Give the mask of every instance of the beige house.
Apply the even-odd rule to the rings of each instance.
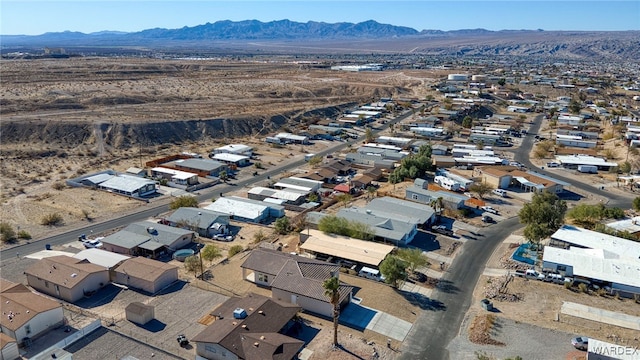
[[[101,266],[92,264],[87,260],[76,259],[68,256],[61,255],[41,259],[29,267],[25,272],[28,284],[33,288],[38,291],[72,303],[81,299],[85,296],[90,295],[97,291],[109,283],[109,274],[108,270]]]
[[[150,294],[154,294],[174,282],[178,280],[178,267],[170,264],[142,257],[135,257],[124,261],[115,267],[113,271],[113,282],[144,291]]]
[[[18,346],[17,341],[4,333],[0,333],[0,360],[14,360],[20,358]]]
[[[33,292],[22,284],[13,283],[0,278],[0,307],[2,311],[2,315],[0,318],[0,327],[1,333],[20,343],[26,338],[34,338],[43,335],[47,331],[63,324],[64,320],[62,305],[58,302],[37,294]],[[5,345],[11,347],[10,342],[3,344],[3,354]],[[3,355],[3,359],[10,359],[12,356],[4,357]],[[11,353],[9,348],[7,353]]]
[[[339,273],[339,265],[273,250],[261,248],[253,250],[241,266],[243,273],[243,278],[259,285],[271,288],[273,299],[284,301],[299,305],[306,311],[322,315],[331,318],[333,309],[328,297],[324,295],[323,281]],[[353,287],[343,283],[339,286],[340,303],[342,307],[350,303]]]

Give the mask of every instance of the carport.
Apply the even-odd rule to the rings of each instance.
[[[520,188],[527,192],[538,192],[543,190],[545,186],[541,184],[537,184],[530,181],[523,177],[514,177],[515,180],[520,184]]]

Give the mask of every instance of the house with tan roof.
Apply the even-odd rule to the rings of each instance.
[[[561,193],[565,186],[569,186],[570,184],[560,180],[538,173],[530,171],[523,171],[513,166],[489,166],[480,168],[479,169],[481,173],[482,181],[498,189],[507,189],[510,187],[518,187],[526,192],[540,192],[545,190],[554,193]]]
[[[144,291],[150,294],[154,294],[178,280],[178,267],[174,265],[143,257],[136,257],[125,260],[113,269],[113,282],[129,287]]]
[[[229,360],[243,359],[250,360],[264,360],[268,359],[281,360],[296,359],[305,342],[283,335],[294,324],[292,320],[301,308],[297,305],[256,294],[250,294],[243,298],[230,298],[215,309],[209,314],[216,320],[192,339],[196,346],[197,358]]]
[[[326,279],[339,274],[339,265],[282,252],[263,248],[256,248],[250,254],[242,265],[243,279],[253,282],[259,285],[271,288],[272,298],[297,304],[307,311],[331,318],[333,309],[328,297],[324,295],[322,284]],[[353,291],[353,287],[342,283],[338,290],[340,297],[340,305],[345,306],[350,302]]]
[[[7,355],[5,358],[5,347],[13,341],[17,343],[22,343],[24,338],[34,338],[43,335],[49,330],[57,327],[63,324],[64,320],[62,305],[58,302],[35,293],[22,284],[17,284],[0,278],[0,301],[2,313],[0,320],[0,326],[1,334],[9,337],[11,339],[2,339],[2,359],[15,359],[16,357]],[[14,352],[9,347],[6,351],[10,354]]]
[[[0,332],[0,360],[12,360],[20,358],[18,346],[16,340],[5,334]]]
[[[109,283],[109,273],[107,269],[99,265],[91,264],[87,259],[77,259],[64,255],[60,255],[41,259],[29,267],[25,272],[29,286],[42,293],[73,303],[97,291]]]

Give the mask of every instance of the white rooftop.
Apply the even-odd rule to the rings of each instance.
[[[83,250],[78,253],[73,255],[74,258],[82,260],[85,259],[91,263],[97,265],[110,269],[119,263],[131,257],[124,255],[100,249],[91,248]]]
[[[138,189],[151,183],[155,185],[154,181],[136,176],[126,175],[120,175],[116,176],[114,175],[109,179],[100,183],[100,186],[120,190],[126,192],[133,192]]]
[[[216,160],[227,161],[232,162],[236,162],[246,160],[250,159],[249,158],[249,157],[242,155],[241,155],[234,153],[218,153],[213,155],[213,159]]]
[[[229,144],[216,148],[215,150],[217,151],[231,153],[243,153],[248,152],[253,150],[254,149],[250,146],[242,144]]]
[[[213,203],[203,208],[205,209],[215,211],[233,216],[249,219],[255,219],[261,217],[264,212],[268,212],[268,205],[259,205],[255,203],[251,203],[237,200],[232,197],[220,197]]]
[[[383,149],[399,151],[403,149],[401,148],[396,146],[384,144],[372,143],[365,143],[367,144],[363,144],[362,147],[366,147]]]
[[[600,158],[586,155],[556,155],[555,159],[559,161],[563,164],[574,165],[586,165],[607,166],[609,167],[614,166],[618,166],[618,164],[614,162],[607,162],[604,158]]]
[[[630,219],[626,219],[618,221],[613,222],[606,224],[606,227],[619,231],[627,231],[632,234],[635,233],[640,232],[640,216],[637,216]]]
[[[640,243],[610,235],[570,225],[564,225],[551,236],[552,239],[563,241],[575,245],[592,249],[603,249],[612,253],[625,257],[629,257],[636,260],[640,259]]]
[[[197,177],[197,174],[192,173],[178,170],[160,167],[156,167],[152,169],[152,172],[155,172],[168,174],[172,176],[172,178],[183,180],[189,179],[195,176]]]
[[[572,266],[574,275],[640,288],[640,259],[620,258],[618,254],[612,253],[602,249],[585,249],[572,247],[568,250],[553,247],[545,246],[544,250],[543,261]]]

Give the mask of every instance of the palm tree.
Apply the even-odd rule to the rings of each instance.
[[[339,309],[339,305],[340,295],[338,290],[340,286],[340,283],[338,277],[332,276],[324,281],[322,286],[325,290],[324,295],[330,298],[330,302],[333,306],[333,324],[334,328],[333,345],[335,347],[339,346],[337,336],[338,327]]]

